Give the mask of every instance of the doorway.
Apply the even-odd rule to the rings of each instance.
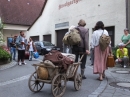
[[[114,47],[115,45],[115,26],[108,26],[110,27],[105,27],[105,28],[108,32],[108,33],[111,38],[111,46]]]
[[[57,38],[56,42],[57,40],[56,44],[57,42],[57,47],[59,47],[62,52],[63,50],[63,45],[62,40],[66,32],[68,32],[68,29],[61,29],[63,30],[58,30],[56,31],[57,37]]]

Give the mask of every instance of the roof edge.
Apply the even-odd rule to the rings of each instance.
[[[41,11],[39,15],[29,28],[27,30],[28,32],[31,28],[39,18],[42,14],[45,8],[46,4],[48,0],[45,0],[45,2]]]
[[[31,26],[31,25],[19,24],[10,23],[2,22],[5,24],[15,25],[26,26]]]

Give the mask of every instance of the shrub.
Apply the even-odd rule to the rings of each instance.
[[[8,61],[6,60],[11,59],[11,56],[9,52],[5,50],[1,47],[0,48],[0,60],[3,61]]]
[[[112,48],[112,52],[114,56],[114,59],[116,59],[116,52],[118,48],[118,46]]]

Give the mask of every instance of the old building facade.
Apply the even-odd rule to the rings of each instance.
[[[127,9],[126,15],[127,19],[126,24],[127,22],[127,29],[128,27],[130,31],[130,0],[126,0],[126,11]]]
[[[86,22],[87,23],[86,28],[89,28],[89,35],[91,36],[94,27],[97,21],[103,21],[105,25],[105,27],[108,31],[112,39],[112,46],[114,46],[121,41],[120,40],[120,39],[123,34],[123,31],[130,23],[126,23],[128,17],[126,17],[126,1],[124,0],[97,0],[99,1],[91,0],[47,0],[47,3],[45,8],[41,16],[28,30],[27,37],[31,37],[29,36],[35,37],[36,40],[41,40],[39,41],[45,40],[50,41],[58,46],[62,48],[62,39],[64,35],[68,30],[68,28],[72,25],[73,25],[77,26],[78,22],[80,19],[84,19]],[[91,37],[89,37],[89,40],[91,40]]]

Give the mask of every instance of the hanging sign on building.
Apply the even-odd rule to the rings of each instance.
[[[72,0],[70,1],[66,1],[66,3],[62,4],[59,5],[59,10],[65,7],[68,7],[74,4],[77,4],[81,1],[83,0]]]

